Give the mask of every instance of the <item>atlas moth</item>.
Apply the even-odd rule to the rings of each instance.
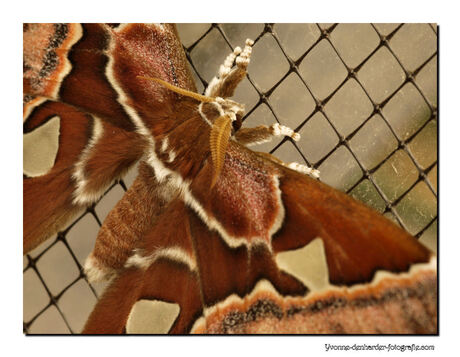
[[[241,128],[244,106],[230,99],[247,70],[253,43],[248,39],[243,49],[237,47],[227,58],[202,95],[197,93],[175,26],[166,24],[25,24],[24,32],[24,133],[31,136],[35,131],[59,130],[54,157],[43,173],[29,165],[24,175],[24,254],[60,230],[78,213],[95,203],[110,185],[139,162],[137,179],[103,222],[92,252],[84,265],[89,281],[110,280],[109,284],[90,316],[82,332],[88,334],[151,333],[301,333],[354,334],[395,333],[412,334],[437,332],[437,282],[436,257],[414,238],[381,215],[346,195],[316,180],[319,171],[296,163],[285,163],[271,155],[251,151],[248,146],[282,135],[297,140],[298,134],[282,125]]]

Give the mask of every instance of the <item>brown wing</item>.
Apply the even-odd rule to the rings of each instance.
[[[130,259],[99,302],[84,329],[84,333],[189,333],[437,333],[436,263],[427,249],[391,222],[346,195],[303,175],[273,163],[238,145],[230,144],[225,166],[214,190],[200,197],[200,191],[212,178],[212,163],[205,165],[190,188],[194,201],[189,197],[186,206],[180,198],[174,199],[155,222],[155,226],[145,236],[135,259]],[[241,187],[228,185],[239,173],[241,166],[250,171],[263,190],[256,190],[264,207],[273,207],[264,212],[249,211],[260,206],[251,201],[252,192],[241,192]],[[277,231],[265,241],[262,233],[271,231],[265,224],[272,224],[281,210],[283,218]],[[280,200],[267,204],[275,196],[271,190],[277,181],[279,185]],[[238,210],[228,198],[238,194],[241,206]],[[231,208],[234,212],[226,211],[227,220],[219,220],[224,211]],[[168,328],[159,322],[167,314]],[[197,204],[204,210],[205,215],[198,213]]]
[[[343,193],[311,178],[288,169],[283,169],[283,175],[280,179],[280,188],[282,192],[282,198],[286,212],[286,218],[283,226],[273,239],[273,246],[275,253],[299,248],[319,237],[323,240],[328,264],[329,276],[331,283],[341,285],[349,285],[369,281],[377,270],[385,270],[393,272],[399,272],[408,270],[411,264],[428,262],[431,256],[430,252],[413,237],[383,216]]]
[[[215,307],[218,312],[207,315],[196,332],[284,333],[437,333],[437,284],[436,261],[431,252],[406,232],[378,213],[341,192],[256,154],[233,143],[229,147],[221,177],[212,192],[205,194],[211,175],[211,167],[205,167],[191,186],[192,194],[206,213],[204,219],[208,226],[219,231],[215,238],[228,248],[232,244],[245,248],[249,255],[248,290],[244,298],[228,299],[223,294],[213,300],[220,301]],[[302,283],[297,287],[292,280],[277,281],[275,277],[284,274]],[[233,271],[234,263],[231,269],[235,274],[244,275],[244,265]],[[198,262],[207,262],[211,260],[204,256]]]
[[[51,161],[52,165],[47,171],[35,171],[31,174],[28,170],[29,166],[36,166],[40,159],[35,154],[38,149],[45,147],[42,140],[24,140],[25,155],[29,156],[31,164],[24,163],[23,196],[24,218],[24,254],[64,227],[67,222],[79,212],[97,200],[114,180],[119,178],[141,157],[143,150],[143,143],[138,134],[121,129],[64,103],[45,100],[42,104],[34,109],[24,123],[25,138],[29,135],[33,135],[53,120],[57,120],[58,126],[54,133],[58,147]]]
[[[196,324],[193,332],[206,333],[340,333],[401,333],[406,334],[437,333],[437,284],[436,261],[432,254],[414,238],[381,215],[346,195],[309,177],[268,161],[260,162],[254,153],[244,155],[236,147],[228,153],[245,161],[239,165],[247,168],[252,166],[251,172],[263,172],[277,176],[281,193],[280,203],[284,209],[282,227],[272,236],[270,260],[252,253],[271,247],[264,243],[250,249],[250,260],[258,269],[252,266],[248,274],[254,276],[256,270],[260,272],[256,279],[250,281],[249,294],[219,300],[209,313]],[[228,208],[220,198],[220,193],[217,189],[204,204],[209,210],[209,216],[218,216],[220,212]],[[301,282],[301,288],[286,284],[291,280],[277,283],[273,277],[285,274]],[[229,157],[223,172],[227,182],[236,166]],[[239,216],[251,217],[251,205],[240,209]],[[233,271],[239,275],[245,270],[241,267]],[[248,225],[241,225],[249,232]],[[208,261],[204,256],[199,262]],[[264,192],[270,192],[268,184]],[[249,200],[241,199],[242,205]],[[276,272],[269,276],[266,272]]]
[[[118,270],[118,274],[102,296],[87,322],[82,333],[121,333],[125,331],[137,333],[147,332],[152,333],[164,333],[168,332],[183,333],[190,330],[193,323],[200,315],[203,309],[200,289],[198,268],[191,235],[189,210],[177,196],[168,205],[155,211],[158,215],[141,240],[127,246],[125,235],[137,230],[139,221],[127,221],[125,216],[119,218],[126,228],[120,232],[119,243],[112,241],[103,261],[97,260],[100,267],[111,262],[110,257],[117,262],[109,267]],[[125,205],[129,201],[137,201],[143,204],[148,202],[150,198],[143,195],[146,190],[158,192],[154,179],[135,182],[138,189],[125,196],[118,206]],[[98,258],[98,244],[103,245],[107,243],[103,231],[111,228],[112,216],[117,214],[115,208],[105,221],[92,256]],[[142,304],[147,304],[146,313],[153,311],[149,317],[142,313]],[[130,256],[126,257],[119,253],[124,248],[123,252],[131,252]],[[135,321],[140,313],[143,324]],[[146,331],[143,325],[150,326],[153,330]],[[118,233],[114,229],[113,236]],[[161,197],[155,197],[160,201]]]
[[[148,107],[147,121],[168,113],[168,103],[172,104],[175,97],[155,84],[146,83],[136,77],[141,74],[162,78],[190,90],[196,90],[190,77],[185,57],[174,26],[136,24],[116,26],[100,24],[24,24],[24,133],[28,139],[24,147],[26,159],[24,182],[24,254],[63,227],[77,213],[97,201],[113,181],[119,178],[140,159],[145,150],[145,140],[136,131],[136,125],[124,99],[142,104],[134,106],[142,115]],[[40,156],[38,151],[51,142],[48,152]],[[40,167],[39,159],[44,162]]]

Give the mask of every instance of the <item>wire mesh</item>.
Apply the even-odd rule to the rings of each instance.
[[[438,127],[437,92],[437,27],[433,24],[179,24],[178,29],[199,90],[203,90],[227,55],[236,46],[242,46],[247,37],[256,40],[247,77],[238,88],[233,99],[246,105],[245,126],[280,123],[298,131],[303,136],[298,143],[287,138],[274,140],[253,149],[272,153],[284,161],[307,164],[320,170],[320,179],[360,200],[397,223],[435,252],[437,245],[437,132]],[[83,262],[92,249],[98,231],[106,215],[131,184],[136,174],[134,169],[121,181],[114,184],[100,200],[55,237],[47,241],[24,257],[24,303],[23,330],[29,334],[66,334],[79,332],[104,288],[104,284],[89,284],[82,270]]]

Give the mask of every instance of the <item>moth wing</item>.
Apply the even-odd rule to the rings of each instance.
[[[166,256],[156,258],[145,271],[141,268],[134,267],[123,269],[106,289],[104,293],[93,310],[82,332],[86,334],[155,333],[185,333],[189,331],[194,321],[201,315],[202,307],[198,279],[196,271],[191,271],[187,265]]]
[[[375,211],[345,194],[311,178],[290,169],[235,143],[231,143],[228,148],[225,165],[213,191],[205,193],[212,176],[212,166],[207,163],[191,185],[191,203],[196,211],[203,210],[202,219],[208,227],[218,231],[215,239],[224,247],[228,256],[243,246],[248,256],[247,265],[232,265],[234,272],[246,271],[246,292],[232,302],[227,302],[224,293],[214,300],[218,309],[236,313],[241,322],[239,329],[226,327],[225,318],[221,318],[214,328],[207,326],[197,330],[204,332],[245,331],[278,333],[282,332],[327,333],[435,333],[437,329],[437,284],[436,259],[431,252],[406,232]],[[272,311],[266,323],[242,323],[256,313],[266,299]],[[309,324],[309,320],[315,313],[322,313],[316,325]],[[346,317],[357,313],[358,322],[346,323]],[[323,313],[337,313],[333,319],[323,318]],[[199,258],[199,264],[206,264],[207,258]],[[334,329],[334,320],[342,327]],[[298,324],[292,317],[298,313]],[[204,273],[203,283],[210,276]],[[325,276],[318,280],[319,271]]]
[[[275,252],[297,249],[317,238],[322,238],[328,263],[329,279],[332,284],[347,285],[369,281],[378,269],[393,272],[407,271],[413,263],[427,263],[433,254],[413,237],[384,216],[347,195],[329,186],[304,175],[284,167],[279,167],[282,172],[280,179],[280,188],[285,211],[285,220],[283,225],[273,238],[273,247]]]
[[[145,120],[162,113],[176,97],[154,82],[137,77],[142,75],[162,79],[186,89],[194,91],[196,88],[190,74],[186,59],[174,25],[166,24],[123,24],[119,25],[101,24],[24,24],[24,66],[23,81],[24,93],[27,98],[41,97],[66,103],[98,117],[114,125],[129,131],[136,130],[135,115],[126,105],[134,107],[139,115]]]
[[[158,219],[164,212],[170,202],[178,196],[178,190],[170,185],[169,180],[158,181],[152,168],[142,160],[138,168],[138,175],[130,187],[109,213],[105,219],[98,233],[93,251],[87,259],[85,265],[85,271],[90,281],[106,280],[117,274],[117,271],[123,268],[127,260],[137,251],[141,254],[146,243],[145,238],[155,225]]]
[[[274,254],[303,247],[319,237],[323,240],[328,264],[330,283],[345,285],[369,281],[378,269],[394,272],[406,271],[411,264],[428,262],[431,256],[430,251],[421,244],[417,240],[395,224],[375,211],[345,194],[308,176],[285,167],[234,142],[230,142],[221,174],[213,190],[208,190],[212,174],[212,166],[208,161],[191,184],[189,201],[196,211],[203,211],[202,217],[210,227],[215,227],[230,246],[262,244],[272,248]]]
[[[84,333],[332,333],[435,333],[437,329],[436,263],[429,252],[412,237],[370,209],[339,192],[310,178],[271,162],[246,149],[230,144],[229,157],[235,156],[245,169],[277,175],[284,209],[284,220],[268,244],[261,242],[231,245],[232,241],[213,226],[209,217],[221,217],[212,202],[218,202],[220,209],[227,204],[219,195],[221,180],[228,181],[237,173],[231,159],[227,162],[213,192],[200,202],[208,217],[199,216],[193,203],[184,204],[180,197],[174,198],[156,220],[152,228],[142,239],[140,247],[127,262],[96,306],[85,327]],[[191,194],[199,200],[200,179],[210,183],[213,168],[207,163],[191,188]],[[164,315],[169,324],[165,327],[158,322]],[[314,277],[319,272],[326,275],[319,279]],[[148,186],[155,182],[150,179],[143,183]],[[295,254],[298,263],[290,266]]]
[[[169,181],[158,182],[151,167],[141,161],[139,168],[139,175],[131,187],[106,218],[97,238],[95,246],[84,267],[90,280],[94,280],[114,277],[89,318],[83,333],[160,333],[189,333],[204,311],[227,297],[234,295],[245,298],[256,281],[263,277],[269,278],[276,284],[283,285],[286,291],[305,293],[306,289],[296,279],[278,271],[269,250],[261,249],[250,254],[245,247],[229,249],[219,236],[218,232],[209,229],[193,210],[184,203],[177,189],[169,185]],[[158,329],[157,317],[165,314],[175,316],[165,318],[172,323],[168,328]],[[152,313],[139,327],[139,316],[144,308]]]
[[[24,24],[24,128],[25,140],[24,210],[24,254],[61,229],[81,210],[97,201],[114,180],[119,178],[141,158],[145,148],[144,139],[137,132],[133,115],[125,105],[128,97],[143,104],[135,107],[140,111],[148,109],[150,119],[159,115],[176,98],[156,84],[137,79],[137,75],[144,74],[165,79],[191,90],[196,89],[187,68],[185,57],[174,25],[134,24],[120,26],[101,24]],[[149,60],[140,61],[139,54],[141,50]]]
[[[45,100],[29,114],[24,124],[24,175],[23,184],[24,232],[24,254],[64,227],[67,222],[84,209],[98,200],[113,181],[123,176],[141,157],[143,150],[142,143],[138,134],[121,129],[64,103]]]
[[[185,333],[190,330],[193,323],[201,314],[203,309],[198,268],[191,233],[190,211],[174,191],[170,192],[169,201],[155,195],[166,189],[167,184],[157,184],[150,169],[141,165],[140,174],[145,180],[138,179],[133,185],[136,189],[128,192],[106,219],[96,242],[95,248],[89,259],[92,271],[113,269],[115,276],[92,312],[82,333],[88,334],[150,333]],[[154,199],[158,202],[164,201],[162,207],[140,209],[132,212],[137,216],[142,215],[149,210],[156,217],[152,220],[130,220],[130,215],[119,216],[120,206],[137,202],[143,205]],[[119,230],[111,228],[112,215],[118,216],[117,227],[125,227]],[[134,233],[138,237],[130,243],[126,238]],[[104,231],[111,229],[110,242]],[[146,190],[155,198],[145,197]],[[108,251],[103,251],[104,246],[108,247]]]

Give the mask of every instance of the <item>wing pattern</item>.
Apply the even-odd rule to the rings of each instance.
[[[417,240],[377,213],[349,197],[306,175],[290,169],[278,159],[251,151],[245,145],[279,135],[291,136],[295,141],[298,135],[286,127],[259,127],[238,132],[241,122],[242,106],[228,99],[245,74],[251,52],[251,40],[231,54],[207,88],[205,98],[197,95],[175,27],[171,25],[147,24],[110,25],[96,24],[28,24],[24,28],[24,134],[43,128],[52,120],[58,120],[58,148],[51,167],[41,172],[31,170],[24,176],[24,254],[63,227],[75,214],[98,200],[108,186],[140,160],[139,174],[134,184],[106,218],[84,268],[91,281],[110,279],[111,282],[86,323],[83,333],[352,333],[437,333],[437,286],[436,259]],[[222,168],[216,177],[211,155],[210,138],[215,122],[223,116],[232,120],[232,137],[224,147]],[[160,79],[171,84],[171,89],[147,78]]]

